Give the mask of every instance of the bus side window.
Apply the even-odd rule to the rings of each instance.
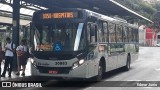
[[[109,23],[105,22],[103,24],[104,38],[105,40],[103,41],[108,42],[109,41],[108,37],[109,39],[108,34],[108,24]]]
[[[139,42],[139,36],[138,29],[135,29],[135,32],[136,42]]]
[[[99,22],[98,29],[98,41],[100,42],[104,42],[104,31],[103,27],[102,22]]]
[[[108,24],[109,34],[109,42],[116,42],[116,29],[114,28],[116,28],[114,23],[110,23]]]
[[[134,41],[132,39],[132,29],[130,28],[128,28],[128,34],[129,42],[130,42]]]
[[[124,27],[123,36],[124,42],[128,42],[128,34],[127,27]]]
[[[89,24],[87,24],[87,39],[89,43],[91,42],[91,38],[90,31],[91,25]]]
[[[88,41],[91,43],[96,43],[97,41],[97,26],[94,24],[88,24],[87,27],[88,31],[87,29],[88,33]]]
[[[123,30],[121,25],[116,25],[116,36],[117,42],[122,42],[122,30]]]
[[[138,34],[137,31],[137,29],[132,29],[133,39],[134,42],[137,42],[138,37],[139,38],[137,34]]]

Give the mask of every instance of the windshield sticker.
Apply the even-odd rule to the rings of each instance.
[[[54,51],[59,51],[57,52],[62,51],[62,46],[60,42],[56,42],[54,46]]]

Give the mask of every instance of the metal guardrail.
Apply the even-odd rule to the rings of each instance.
[[[141,40],[139,43],[140,46],[156,46],[156,44],[154,40],[152,39],[149,39],[145,40]]]

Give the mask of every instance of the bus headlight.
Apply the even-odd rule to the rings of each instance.
[[[80,65],[84,63],[84,59],[80,59],[82,60],[79,60],[79,65]]]
[[[74,69],[78,67],[84,63],[85,62],[84,59],[82,59],[74,63],[72,69]]]

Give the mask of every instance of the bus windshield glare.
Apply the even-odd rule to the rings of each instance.
[[[53,51],[57,52],[62,51],[76,51],[84,49],[85,41],[84,43],[85,38],[84,40],[83,28],[84,24],[82,23],[54,23],[56,24],[48,25],[44,25],[38,24],[34,25],[34,29],[35,33],[34,38],[34,43],[35,51]]]

